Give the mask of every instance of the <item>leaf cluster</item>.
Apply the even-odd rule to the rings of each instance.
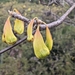
[[[48,57],[44,59],[40,60],[35,57],[32,46],[30,42],[25,41],[21,44],[12,49],[12,50],[5,53],[1,55],[0,56],[0,74],[3,75],[30,75],[28,74],[33,75],[75,75],[75,26],[71,25],[73,24],[68,24],[68,25],[64,23],[63,24],[57,27],[50,29],[53,37],[54,43],[53,49]],[[50,20],[54,21],[54,17],[52,20],[52,18],[50,19],[51,14],[50,16],[46,16],[43,12],[50,9],[50,7],[46,7],[39,4],[39,5],[34,4],[36,3],[32,3],[32,4],[28,2],[22,3],[16,2],[18,1],[14,1],[12,2],[4,3],[0,3],[0,35],[1,37],[2,33],[3,26],[8,14],[7,11],[8,9],[12,10],[10,9],[16,8],[25,16],[30,19],[36,16],[43,20],[43,18],[45,22],[49,22],[49,20]],[[2,43],[1,38],[0,36],[0,49],[2,49],[7,46],[6,44]],[[57,11],[58,13],[59,10],[52,9],[52,8],[56,8],[56,6],[52,6],[51,8],[51,10],[56,12],[58,15]],[[45,31],[41,31],[41,34],[42,32],[44,38],[45,38],[44,33],[45,35]],[[64,12],[67,8],[64,8],[64,9],[60,7]],[[20,38],[24,37],[24,34],[23,34]],[[60,13],[63,14],[63,12]],[[11,21],[13,20],[12,18]],[[72,20],[74,21],[73,18]]]

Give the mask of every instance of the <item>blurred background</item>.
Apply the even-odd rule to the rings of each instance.
[[[51,33],[53,38],[54,43],[53,48],[51,51],[49,56],[44,59],[38,59],[34,54],[34,52],[33,47],[31,42],[28,42],[26,39],[24,42],[8,51],[0,55],[0,75],[75,75],[75,11],[73,10],[65,20],[62,24],[56,27],[50,28]],[[5,22],[9,14],[8,15],[8,10],[12,10],[12,12],[15,7],[21,14],[29,19],[31,19],[35,17],[37,17],[43,21],[47,23],[48,23],[52,22],[56,20],[66,12],[69,7],[70,7],[68,3],[67,3],[63,0],[0,0],[0,50],[4,49],[4,48],[8,47],[8,45],[2,42],[2,38],[3,28]],[[26,34],[26,27],[25,29],[25,33],[24,33],[21,35],[16,35],[20,38],[18,39],[22,39]],[[11,23],[13,28],[15,18],[11,18]],[[45,41],[45,30],[44,30],[40,32],[42,33],[42,34]],[[25,25],[27,24],[26,22]],[[54,1],[56,2],[53,2]]]

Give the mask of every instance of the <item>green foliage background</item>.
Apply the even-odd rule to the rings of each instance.
[[[66,24],[68,23],[63,23],[57,27],[52,28],[50,29],[53,37],[54,43],[53,48],[49,56],[44,59],[38,59],[35,57],[33,48],[32,43],[25,41],[19,45],[15,47],[11,50],[2,54],[1,56],[0,54],[0,75],[75,75],[75,28],[74,24],[70,23]],[[69,6],[65,4],[64,7],[54,5],[47,7],[49,6],[44,6],[40,4],[36,4],[34,1],[31,3],[25,0],[2,0],[2,1],[0,0],[0,50],[5,48],[9,46],[8,45],[2,42],[1,38],[3,30],[2,31],[5,22],[8,16],[8,12],[6,11],[11,10],[13,10],[15,8],[19,10],[23,16],[27,17],[27,18],[31,19],[35,17],[37,17],[42,20],[46,22],[47,23],[51,22],[55,20],[55,17],[51,15],[48,16],[43,12],[47,11],[51,11],[55,13],[60,16],[69,8]],[[45,40],[45,30],[40,32],[42,33],[42,34]],[[14,18],[11,18],[11,19],[12,27],[14,23],[14,22],[12,22],[13,21],[14,21]],[[22,36],[16,35],[19,36],[21,38],[25,36],[25,34],[20,35]],[[74,17],[73,19],[70,20],[75,21]]]

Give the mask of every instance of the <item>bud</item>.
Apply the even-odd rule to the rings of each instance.
[[[8,44],[14,44],[17,40],[17,39],[14,34],[12,30],[12,28],[10,22],[10,17],[9,16],[7,20],[6,21],[6,22],[4,26],[2,38],[2,41],[7,43]]]
[[[45,44],[42,36],[39,30],[39,25],[35,33],[33,43],[34,52],[37,58],[41,59],[49,55],[50,54],[49,50]]]
[[[19,34],[22,34],[24,31],[24,22],[18,19],[16,19],[15,22],[14,27],[14,31]],[[17,14],[22,15],[17,11],[19,10],[15,9],[14,10]]]
[[[27,39],[28,41],[32,41],[33,39],[32,31],[34,20],[35,19],[32,19],[29,24],[27,28]]]
[[[48,27],[46,24],[46,45],[49,49],[50,51],[52,49],[53,43],[52,37]]]

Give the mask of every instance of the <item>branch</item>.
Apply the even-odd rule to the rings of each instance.
[[[65,14],[61,16],[58,20],[48,24],[47,25],[49,28],[60,25],[70,13],[75,7],[75,2],[65,13]],[[39,26],[43,29],[45,29],[46,26],[45,25],[41,25]]]
[[[52,0],[52,1],[48,3],[48,6],[51,6],[53,4],[59,5],[56,0]]]
[[[70,13],[75,7],[75,2],[66,12],[65,14],[61,16],[58,20],[48,24],[47,25],[49,28],[60,25]],[[9,11],[8,11],[11,16],[15,18],[17,18],[23,21],[28,22],[29,22],[29,19],[28,19],[21,15],[16,14],[15,12]],[[43,29],[45,29],[46,26],[43,24],[42,24],[39,26]]]
[[[13,45],[1,50],[0,53],[1,54],[11,49],[21,43],[25,40],[26,40],[27,37],[25,35],[25,37],[18,41]]]
[[[60,25],[65,19],[69,14],[75,7],[75,2],[66,12],[65,14],[61,16],[58,20],[48,24],[47,25],[49,28]],[[27,36],[25,36],[25,37],[18,41],[13,45],[1,50],[0,49],[0,54],[1,54],[7,51],[21,43],[25,40],[26,40]],[[17,18],[21,20],[29,23],[29,19],[28,19],[23,16],[19,15],[14,12],[10,11],[8,11],[11,16],[15,18]],[[43,29],[45,29],[45,25],[43,24],[42,24],[39,26]],[[34,33],[36,31],[33,31],[33,35]]]
[[[25,22],[29,23],[29,19],[23,16],[12,11],[8,10],[8,13],[13,17],[21,20]]]
[[[48,6],[52,5],[54,2],[53,0],[52,1],[48,3]]]
[[[71,6],[72,6],[74,2],[72,1],[74,0],[64,0]]]
[[[1,54],[11,49],[21,43],[27,39],[27,36],[25,36],[25,37],[18,41],[13,45],[1,50],[0,49],[0,54]],[[36,33],[35,32],[34,30],[32,34]]]

